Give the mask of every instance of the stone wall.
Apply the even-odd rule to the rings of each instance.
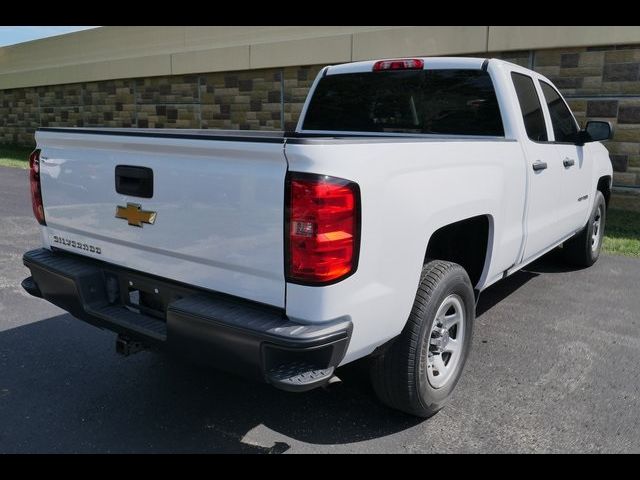
[[[115,80],[30,88],[0,90],[0,143],[34,144],[33,134],[37,127],[93,127],[196,128],[276,130],[294,128],[307,93],[321,66],[311,66],[178,76]]]
[[[322,65],[244,71],[117,80],[6,90],[0,90],[0,143],[33,144],[33,133],[38,126],[86,126],[174,128],[275,129],[292,129],[295,125],[308,90]],[[613,141],[607,143],[615,170],[614,183],[621,186],[640,186],[640,44],[602,47],[589,47],[494,53],[478,55],[500,58],[531,68],[550,78],[563,93],[580,122],[587,118],[610,120],[617,129]]]
[[[614,184],[621,186],[640,186],[640,44],[602,47],[592,47],[557,49],[488,54],[533,69],[549,78],[562,92],[579,122],[583,125],[587,118],[612,121],[615,129],[614,140],[606,143],[614,168]]]

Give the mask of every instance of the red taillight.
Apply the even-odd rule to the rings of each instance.
[[[373,67],[373,71],[402,70],[418,70],[423,69],[424,65],[424,61],[421,59],[394,59],[392,60],[382,60],[375,63]]]
[[[40,224],[45,225],[45,220],[40,181],[40,150],[36,149],[31,153],[29,158],[30,178],[30,188],[33,212],[35,217]]]
[[[341,179],[326,176],[294,173],[289,176],[288,185],[286,239],[287,237],[287,280],[299,283],[320,284],[333,283],[353,273],[357,266],[359,242],[359,189],[357,184]]]

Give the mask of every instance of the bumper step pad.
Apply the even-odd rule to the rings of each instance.
[[[271,369],[267,374],[268,381],[273,385],[283,390],[296,391],[302,391],[314,388],[329,381],[335,371],[335,367],[323,368],[319,368],[315,365],[304,361],[295,361],[290,363],[280,365]]]

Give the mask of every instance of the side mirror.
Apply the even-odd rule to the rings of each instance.
[[[584,129],[580,130],[578,133],[576,144],[580,146],[587,142],[604,141],[609,140],[613,138],[614,130],[612,124],[607,121],[588,121]]]

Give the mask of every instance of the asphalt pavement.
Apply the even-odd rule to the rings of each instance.
[[[46,302],[23,293],[19,282],[29,274],[20,258],[25,251],[40,246],[40,234],[31,212],[27,171],[0,167],[0,452],[238,452],[271,453],[331,452],[340,453],[399,452],[640,452],[640,260],[605,255],[590,269],[574,270],[566,267],[552,254],[484,292],[480,300],[471,355],[450,404],[429,420],[420,420],[390,410],[378,403],[368,381],[365,361],[338,370],[341,384],[297,395],[193,365],[163,354],[144,352],[125,358],[115,354],[115,334],[87,325]]]

